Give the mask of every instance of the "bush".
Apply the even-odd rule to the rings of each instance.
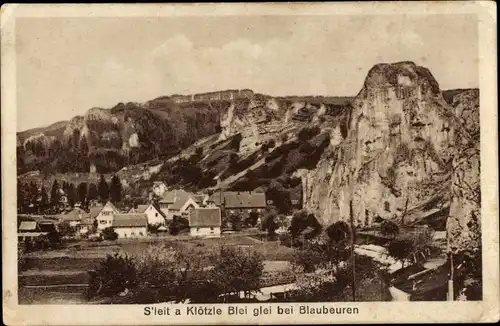
[[[212,272],[214,279],[222,293],[246,291],[246,292],[250,292],[258,290],[260,286],[260,281],[264,268],[262,256],[254,250],[245,250],[233,247],[222,246],[220,250],[217,261]]]
[[[114,241],[118,239],[118,234],[115,232],[113,227],[108,227],[104,229],[103,228],[102,235],[104,240],[109,240]]]
[[[184,230],[189,229],[189,222],[187,219],[180,216],[174,216],[173,219],[169,225],[169,233],[173,235],[176,235],[180,233],[180,232]]]
[[[136,284],[136,269],[134,260],[125,255],[123,256],[116,253],[113,255],[107,255],[106,260],[99,265],[95,271],[91,273],[91,277],[89,281],[89,293],[90,297],[97,295],[111,296],[123,291],[128,288],[129,289],[133,288]]]
[[[407,258],[414,252],[415,248],[414,242],[412,240],[408,239],[405,239],[401,240],[393,240],[389,245],[387,249],[390,256],[392,256],[398,260],[400,260],[402,264],[402,267],[404,267],[404,263]]]
[[[310,139],[320,133],[321,129],[317,126],[313,126],[315,127],[305,127],[300,130],[298,134],[298,139],[303,142],[304,142]]]
[[[394,239],[399,232],[399,227],[395,222],[388,220],[384,220],[381,225],[381,231],[382,235],[388,236]]]
[[[242,228],[242,219],[240,215],[236,214],[231,214],[228,219],[228,221],[231,225],[231,229],[234,231],[240,231]]]

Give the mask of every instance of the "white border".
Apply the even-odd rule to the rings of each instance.
[[[1,39],[2,43],[1,62],[2,146],[3,290],[4,324],[38,324],[65,325],[74,324],[97,325],[105,324],[126,325],[149,324],[216,324],[341,323],[456,322],[491,322],[499,320],[499,243],[498,196],[497,126],[496,33],[496,10],[494,2],[424,2],[360,3],[230,4],[162,5],[158,4],[94,5],[4,5],[1,9]],[[217,317],[211,316],[192,317],[188,316],[169,317],[163,316],[143,316],[143,305],[123,305],[105,306],[83,305],[17,305],[16,223],[16,158],[16,114],[15,17],[122,17],[260,15],[347,15],[438,14],[443,15],[476,13],[480,19],[479,29],[480,41],[481,172],[483,248],[484,298],[483,302],[450,302],[328,303],[335,306],[360,308],[360,315],[324,315],[262,316],[258,317],[246,316]],[[280,304],[280,306],[296,306],[299,304]],[[310,306],[322,306],[319,302]]]

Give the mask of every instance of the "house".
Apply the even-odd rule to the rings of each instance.
[[[265,193],[255,192],[216,192],[208,199],[207,203],[212,205],[222,207],[225,209],[225,213],[228,214],[238,213],[243,214],[241,213],[249,214],[252,210],[261,213],[266,209],[267,205]]]
[[[83,210],[79,208],[75,208],[69,212],[68,213],[59,215],[59,217],[60,221],[64,221],[69,222],[70,227],[77,227],[80,223],[83,218],[87,217],[88,214]]]
[[[94,230],[94,222],[95,220],[89,217],[85,217],[87,218],[82,219],[81,223],[78,226],[78,232],[81,234],[89,234],[93,232]]]
[[[159,201],[160,209],[165,215],[167,220],[172,220],[174,215],[181,216],[187,216],[190,209],[194,208],[198,208],[199,206],[189,193],[181,189],[179,190],[173,190],[165,194],[163,198]]]
[[[189,218],[190,235],[194,237],[220,237],[221,231],[221,211],[219,207],[206,207],[202,208],[195,208],[190,211]]]
[[[148,224],[153,225],[165,225],[165,216],[162,211],[153,204],[148,204],[144,205],[139,205],[135,208],[130,209],[128,213],[130,214],[135,213],[142,214],[146,214],[148,220]]]
[[[18,229],[18,242],[20,243],[29,240],[33,241],[37,238],[41,238],[46,236],[49,232],[42,232],[41,228],[40,227],[36,221],[22,221]]]
[[[147,235],[147,228],[148,220],[146,214],[130,213],[125,214],[118,214],[114,215],[114,219],[112,221],[112,226],[115,232],[117,233],[119,238],[132,238],[143,237]]]
[[[96,218],[98,225],[98,230],[102,230],[108,227],[111,227],[112,225],[114,215],[121,213],[118,210],[109,200],[102,208]]]
[[[153,183],[153,192],[156,196],[160,197],[164,196],[165,192],[167,191],[167,187],[164,182],[160,181],[156,181],[154,182]]]

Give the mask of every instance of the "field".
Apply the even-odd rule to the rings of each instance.
[[[109,254],[124,253],[130,256],[138,255],[152,245],[161,244],[175,248],[195,248],[210,252],[224,245],[235,246],[251,247],[262,255],[264,260],[264,268],[266,272],[286,271],[293,254],[293,249],[281,246],[276,242],[264,242],[242,234],[228,234],[220,238],[206,239],[194,239],[184,236],[153,237],[139,240],[124,239],[113,242],[76,242],[67,244],[65,248],[47,251],[35,252],[26,255],[26,269],[19,274],[19,297],[20,303],[60,303],[67,299],[71,302],[80,302],[85,299],[83,294],[89,279],[88,271],[96,268],[99,264]]]

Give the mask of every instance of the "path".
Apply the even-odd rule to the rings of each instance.
[[[410,294],[407,293],[393,286],[392,285],[389,289],[392,299],[391,301],[409,301]]]

